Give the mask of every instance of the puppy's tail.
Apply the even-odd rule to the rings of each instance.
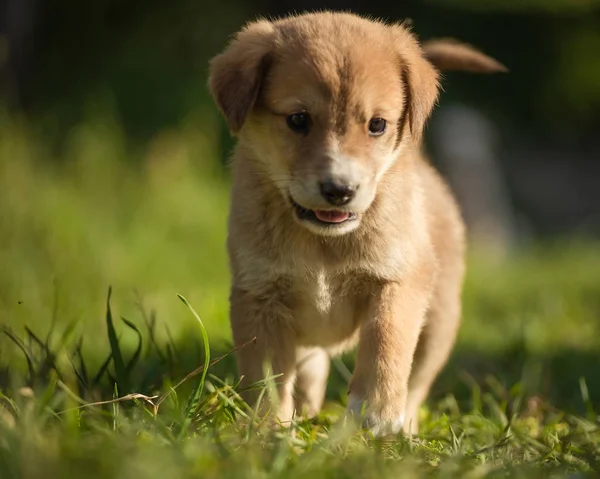
[[[486,74],[502,72],[508,72],[508,68],[497,60],[485,54],[471,46],[451,38],[444,38],[440,39],[434,39],[424,42],[422,46],[425,56],[435,67],[441,71],[465,71]]]

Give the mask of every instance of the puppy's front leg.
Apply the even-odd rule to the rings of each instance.
[[[399,432],[404,423],[409,379],[413,357],[424,320],[430,294],[430,275],[422,275],[416,283],[411,277],[401,282],[388,282],[377,287],[376,294],[372,297],[368,315],[361,327],[356,366],[350,385],[350,394],[348,408],[354,414],[365,413],[365,424],[377,437]]]
[[[272,299],[266,300],[234,287],[230,297],[230,318],[235,346],[239,348],[236,353],[239,373],[243,378],[241,386],[245,388],[265,378],[264,366],[269,365],[271,375],[283,374],[276,379],[279,402],[277,410],[271,410],[282,423],[289,423],[293,416],[294,409],[293,392],[295,376],[295,345],[289,310],[280,302]],[[251,407],[255,407],[261,390],[246,390],[241,393],[243,398]],[[274,404],[269,402],[269,398],[265,396],[260,406],[259,413],[263,413]]]

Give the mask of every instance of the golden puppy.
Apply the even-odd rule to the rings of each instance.
[[[424,50],[404,25],[388,25],[346,13],[322,12],[248,24],[224,51],[211,61],[209,85],[213,98],[239,141],[232,159],[233,189],[229,224],[228,249],[233,279],[230,300],[231,324],[235,345],[241,345],[256,337],[256,342],[238,351],[238,369],[247,385],[264,378],[264,364],[268,361],[274,374],[281,374],[277,415],[281,421],[291,421],[295,411],[313,416],[322,406],[329,369],[329,357],[358,343],[358,356],[349,391],[349,411],[365,414],[365,424],[376,436],[417,429],[417,411],[452,349],[459,324],[463,275],[464,229],[460,213],[448,188],[420,153],[420,140],[424,125],[438,97],[438,73],[436,68],[497,72],[505,67],[471,47],[446,40],[431,42]],[[257,394],[248,392],[245,398],[253,405]]]

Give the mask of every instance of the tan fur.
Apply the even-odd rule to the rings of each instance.
[[[238,142],[232,161],[233,189],[229,222],[228,248],[232,273],[231,322],[235,345],[241,345],[256,336],[257,342],[238,351],[238,366],[246,386],[263,378],[267,362],[272,373],[280,374],[278,419],[290,422],[295,411],[315,415],[322,405],[329,366],[328,356],[358,345],[357,363],[350,385],[349,411],[366,411],[365,423],[376,434],[396,433],[400,429],[417,431],[417,411],[450,353],[459,326],[464,248],[464,228],[456,203],[442,180],[420,153],[420,136],[438,95],[438,73],[413,36],[403,25],[388,25],[344,13],[323,12],[249,24],[211,64],[210,89]],[[325,202],[316,185],[330,178],[360,185],[349,205],[335,208]],[[349,211],[357,218],[330,229],[298,217],[290,199],[307,209]],[[305,110],[311,115],[311,129],[304,135],[289,129],[286,116]],[[372,117],[387,119],[387,131],[379,137],[370,137],[367,127]],[[251,405],[257,400],[256,390],[244,394]],[[434,62],[444,63],[439,53]]]
[[[508,70],[505,65],[475,49],[471,46],[450,38],[430,40],[423,44],[423,50],[427,59],[435,65],[438,69],[447,71],[451,70],[462,71],[468,71],[480,73],[490,73],[507,72]]]

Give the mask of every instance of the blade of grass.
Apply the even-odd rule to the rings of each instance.
[[[87,368],[85,362],[83,358],[82,350],[83,342],[83,337],[82,335],[77,343],[74,354],[74,356],[79,359],[80,369],[81,376],[83,380],[83,384],[87,387],[89,382],[89,378]]]
[[[113,357],[112,352],[111,352],[103,363],[94,377],[92,384],[95,386],[98,385],[102,378],[105,374],[108,369],[108,368]]]
[[[109,286],[107,300],[106,321],[113,362],[115,368],[116,380],[119,390],[123,392],[129,392],[127,371],[126,369],[113,321],[110,305],[110,301],[112,292],[112,287]]]
[[[258,423],[260,406],[267,391],[266,384],[260,392],[253,412],[253,416],[248,426],[245,440],[248,442],[253,435],[255,429]]]
[[[126,366],[126,372],[129,378],[131,377],[131,373],[133,369],[137,363],[140,357],[142,349],[142,337],[141,333],[135,324],[123,317],[120,319],[130,328],[135,331],[138,336],[138,345],[136,350],[132,358]]]
[[[176,385],[169,388],[169,390],[162,394],[156,404],[157,409],[163,401],[170,395],[175,392],[175,390],[185,382],[197,375],[203,372],[207,369],[206,365],[202,365],[186,375],[183,379],[179,381]],[[255,337],[238,347],[232,349],[221,356],[211,361],[208,365],[209,368],[227,357],[233,353],[245,347],[251,343],[256,341],[256,337]]]
[[[202,394],[206,377],[210,363],[210,348],[207,331],[200,317],[189,303],[186,298],[178,294],[178,297],[189,310],[199,323],[205,350],[205,360],[201,378],[199,383],[188,401],[185,412],[185,418],[179,436],[181,438],[187,434],[191,421],[200,398]]]
[[[169,351],[169,357],[171,362],[170,366],[172,368],[176,360],[181,362],[182,359],[178,352],[177,348],[169,327],[168,324],[164,323],[165,331],[167,335],[168,340],[167,344],[167,348]]]
[[[87,369],[84,362],[81,351],[82,337],[78,342],[74,352],[68,355],[68,359],[77,378],[78,378],[80,391],[88,388],[88,382]],[[79,369],[75,364],[75,359],[79,359]]]
[[[113,405],[116,403],[137,400],[142,400],[153,406],[154,404],[153,400],[157,398],[157,396],[148,396],[137,393],[132,393],[125,396],[115,398],[110,400],[100,401],[89,403],[77,395],[68,388],[68,386],[60,381],[56,383],[71,399],[80,404],[80,406],[66,409],[56,412],[56,415],[61,415],[69,412],[86,408],[95,407],[105,405]]]
[[[58,316],[58,295],[59,297],[58,285],[56,277],[53,280],[53,303],[51,319],[50,327],[45,341],[46,346],[49,348],[52,338],[54,332],[56,327]]]
[[[115,433],[118,429],[119,425],[119,407],[117,399],[119,398],[118,386],[115,382],[114,386],[113,399],[112,405],[113,415],[113,430]]]
[[[134,293],[136,298],[136,305],[146,326],[151,345],[154,349],[162,362],[167,362],[167,359],[156,340],[156,312],[153,310],[148,314],[144,305],[143,300],[139,292],[135,289]],[[146,348],[146,354],[147,356],[151,348]]]
[[[23,353],[26,359],[28,367],[28,371],[29,375],[31,381],[33,381],[35,376],[35,370],[31,356],[27,349],[26,345],[23,342],[18,336],[14,334],[10,328],[3,326],[2,328],[5,335],[14,343],[19,347]]]
[[[340,374],[347,383],[349,383],[351,379],[352,375],[352,374],[349,370],[344,363],[341,358],[337,357],[333,357],[331,361]]]
[[[32,330],[27,326],[25,326],[25,329],[28,336],[31,340],[36,343],[41,350],[47,353],[49,352],[49,350],[44,342],[34,334]]]
[[[589,392],[587,384],[585,377],[579,377],[579,384],[581,396],[586,409],[587,419],[591,421],[595,420],[596,414],[594,408],[593,403],[590,398]]]

